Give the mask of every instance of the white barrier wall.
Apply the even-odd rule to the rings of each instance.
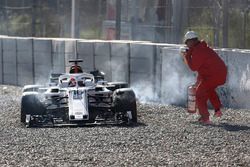
[[[34,60],[34,69],[35,83],[38,84],[44,84],[48,82],[49,76],[49,75],[52,71],[52,40],[50,39],[44,39],[34,38],[33,41],[34,46],[33,50]]]
[[[135,90],[136,94],[138,98],[144,101],[145,100],[146,101],[150,99],[154,99],[155,94],[154,91],[154,85],[153,87],[154,81],[154,72],[155,56],[155,46],[149,43],[131,43],[130,46],[130,75],[130,84]]]
[[[227,55],[228,61],[228,79],[229,99],[228,99],[230,106],[239,108],[237,107],[249,108],[250,106],[249,100],[250,98],[250,51],[246,52],[242,51],[230,51],[232,52],[227,52],[228,56]]]
[[[3,52],[1,51],[3,51],[2,47],[3,39],[0,39],[0,84],[4,83],[3,82]]]
[[[95,62],[94,64],[95,68],[100,70],[101,71],[102,71],[107,75],[105,76],[107,81],[112,81],[111,63],[111,55],[110,42],[103,41],[97,42],[95,42],[94,47],[94,58]]]
[[[76,46],[77,42],[76,39],[65,39],[65,52],[64,50],[65,58],[65,64],[67,73],[69,70],[69,66],[70,68],[71,63],[69,63],[70,58],[71,59],[75,59],[77,58],[77,54],[76,50],[77,52]]]
[[[161,90],[162,84],[162,68],[164,67],[163,60],[162,55],[163,57],[163,48],[170,48],[177,49],[181,46],[174,44],[156,43],[158,44],[153,44],[156,48],[155,58],[154,73],[154,81],[153,86],[154,84],[155,99],[153,100],[157,101],[161,101],[162,89]]]
[[[59,73],[67,71],[71,64],[67,63],[69,59],[83,59],[84,62],[80,64],[86,72],[98,69],[106,73],[106,80],[111,81],[127,81],[134,90],[139,100],[146,101],[151,100],[169,104],[186,104],[187,86],[195,82],[195,73],[191,72],[183,62],[179,53],[179,45],[169,44],[156,44],[148,42],[136,41],[112,41],[90,40],[64,39],[26,38],[20,38],[0,36],[0,84],[22,85],[37,83],[44,84],[48,82],[50,72]],[[249,108],[250,104],[248,100],[250,97],[250,50],[216,49],[217,52],[225,62],[228,68],[228,78],[226,83],[218,89],[223,105],[227,107],[234,107]]]
[[[84,62],[79,64],[82,66],[83,70],[87,72],[92,71],[95,69],[94,51],[94,43],[93,41],[83,40],[82,41],[78,41],[77,44],[77,57],[78,59],[82,59],[83,61]]]
[[[195,83],[195,74],[189,70],[189,69],[185,63],[184,63],[182,58],[179,53],[179,49],[173,48],[163,48],[162,51],[162,70],[161,91],[161,101],[162,103],[171,104],[180,104],[182,105],[186,103],[187,97],[187,87],[193,83]]]
[[[17,82],[17,47],[16,38],[11,38],[5,37],[7,38],[3,38],[2,44],[3,48],[3,83],[6,84],[10,84],[15,85],[19,84]]]
[[[120,41],[122,42],[117,41],[113,41],[112,43],[111,41],[111,63],[112,81],[130,82],[129,81],[129,65],[130,49],[129,42],[127,41]]]
[[[16,39],[17,45],[17,79],[18,85],[22,85],[33,84],[34,80],[33,82],[34,75],[33,77],[34,71],[34,66],[33,68],[34,63],[33,54],[33,50],[30,48],[33,48],[33,39],[31,38],[18,38]]]
[[[65,41],[62,39],[56,39],[52,40],[52,69],[53,73],[64,73],[65,71]]]

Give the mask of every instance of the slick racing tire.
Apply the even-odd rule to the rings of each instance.
[[[109,81],[108,86],[107,88],[112,91],[114,91],[121,88],[128,88],[128,83],[124,82],[110,82]]]
[[[115,111],[124,113],[124,115],[127,111],[131,111],[132,119],[130,120],[134,123],[137,123],[137,114],[136,99],[135,94],[132,89],[128,88],[126,88],[116,89],[113,95],[113,102],[115,109]]]
[[[30,94],[28,95],[24,95],[21,100],[21,122],[24,123],[25,123],[26,117],[27,114],[32,115],[41,115],[45,113],[45,109],[43,105],[38,98],[36,94]]]

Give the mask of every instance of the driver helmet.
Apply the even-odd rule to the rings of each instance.
[[[71,87],[72,87],[76,86],[76,82],[75,78],[70,78],[69,85]]]

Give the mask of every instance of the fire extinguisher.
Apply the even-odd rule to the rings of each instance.
[[[196,86],[194,85],[190,85],[189,87],[188,85],[187,96],[188,94],[187,103],[187,109],[188,113],[196,113]]]

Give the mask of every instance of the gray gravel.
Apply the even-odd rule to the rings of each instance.
[[[0,104],[1,108],[0,117],[0,166],[87,166],[192,166],[250,166],[250,110],[245,110],[223,109],[224,114],[222,119],[212,119],[213,124],[208,126],[198,124],[196,120],[198,116],[186,113],[185,109],[181,107],[151,104],[138,104],[138,111],[139,121],[138,125],[131,127],[107,126],[49,128],[26,128],[20,124],[19,120],[20,114],[20,100],[21,88],[17,87],[1,85],[0,88]]]

